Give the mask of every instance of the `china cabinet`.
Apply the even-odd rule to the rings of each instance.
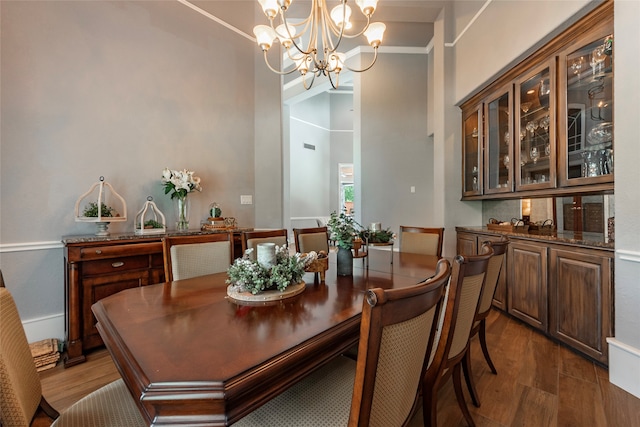
[[[463,114],[463,137],[464,153],[462,169],[463,171],[463,195],[469,196],[474,195],[481,195],[483,186],[482,183],[482,137],[483,133],[482,106],[476,106]]]
[[[579,40],[559,55],[561,89],[559,109],[562,113],[560,117],[561,152],[559,168],[561,186],[571,186],[613,182],[613,40],[608,27],[604,27]]]
[[[484,193],[488,194],[504,192],[511,192],[513,188],[513,182],[511,162],[513,158],[513,135],[511,115],[512,107],[512,86],[508,85],[489,96],[485,104],[485,110],[486,134],[484,163],[485,169],[485,184]]]
[[[516,102],[515,114],[516,120],[515,133],[517,137],[517,159],[516,190],[551,188],[555,187],[556,170],[555,165],[555,154],[556,150],[555,137],[555,69],[554,62],[550,62],[532,71],[517,81],[515,86]]]
[[[521,198],[584,193],[612,193],[614,188],[613,110],[614,58],[613,22],[613,2],[604,2],[590,13],[499,77],[491,84],[470,97],[461,106],[463,113],[463,181],[462,200]]]

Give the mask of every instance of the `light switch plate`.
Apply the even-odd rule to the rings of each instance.
[[[241,195],[240,200],[241,198],[241,205],[251,205],[252,203],[252,195]]]

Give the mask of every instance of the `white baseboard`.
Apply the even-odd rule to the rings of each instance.
[[[633,395],[640,398],[640,349],[635,348],[615,339],[614,337],[607,338],[609,354],[609,381]]]
[[[62,341],[65,339],[64,312],[56,315],[52,315],[40,318],[27,320],[23,322],[23,324],[27,338],[30,343],[50,338],[56,338]]]

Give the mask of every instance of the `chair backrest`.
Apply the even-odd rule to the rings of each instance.
[[[232,235],[227,232],[182,236],[168,236],[163,239],[163,245],[165,280],[169,281],[185,279],[210,274],[218,273],[226,271],[233,261],[233,252]]]
[[[242,233],[242,245],[243,255],[247,249],[255,249],[250,256],[251,259],[256,260],[256,249],[258,244],[265,243],[274,243],[278,246],[287,245],[289,241],[287,237],[288,233],[286,229],[278,229],[274,230],[248,231]]]
[[[318,252],[321,251],[325,251],[328,255],[329,249],[329,236],[327,227],[316,227],[312,228],[293,228],[296,253],[308,253],[312,251]]]
[[[359,346],[349,425],[381,427],[405,424],[416,408],[421,375],[426,366],[426,360],[433,342],[437,318],[443,304],[444,290],[451,273],[450,263],[444,259],[439,261],[435,276],[414,286],[388,290],[378,288],[367,291],[362,313]]]
[[[476,320],[480,320],[483,318],[487,317],[490,311],[493,298],[500,276],[501,271],[504,261],[509,242],[507,238],[506,240],[494,241],[490,241],[483,243],[493,248],[493,255],[490,259],[488,264],[485,282],[480,299]]]
[[[475,256],[466,256],[458,255],[454,258],[449,289],[441,335],[433,362],[432,367],[427,371],[427,375],[440,375],[446,370],[461,360],[468,346],[470,334],[477,311],[489,261],[494,252],[490,246],[483,246],[483,253]]]
[[[431,228],[407,226],[400,226],[400,236],[399,240],[400,246],[400,252],[416,253],[430,255],[442,256],[444,228]]]
[[[5,427],[22,426],[29,426],[42,398],[42,391],[41,384],[24,330],[14,301],[10,293],[6,288],[2,287],[0,291],[0,425]]]

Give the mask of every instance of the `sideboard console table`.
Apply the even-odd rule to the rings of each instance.
[[[89,350],[102,346],[103,342],[95,326],[96,321],[90,307],[100,299],[126,289],[165,282],[162,239],[166,236],[181,234],[202,234],[215,233],[220,231],[194,231],[192,232],[170,232],[158,235],[137,235],[133,233],[114,234],[107,236],[83,235],[63,237],[65,270],[65,319],[66,351],[64,357],[64,366],[68,367],[85,361],[85,353]],[[234,256],[241,256],[241,234],[250,228],[237,228],[232,230],[234,243]]]

